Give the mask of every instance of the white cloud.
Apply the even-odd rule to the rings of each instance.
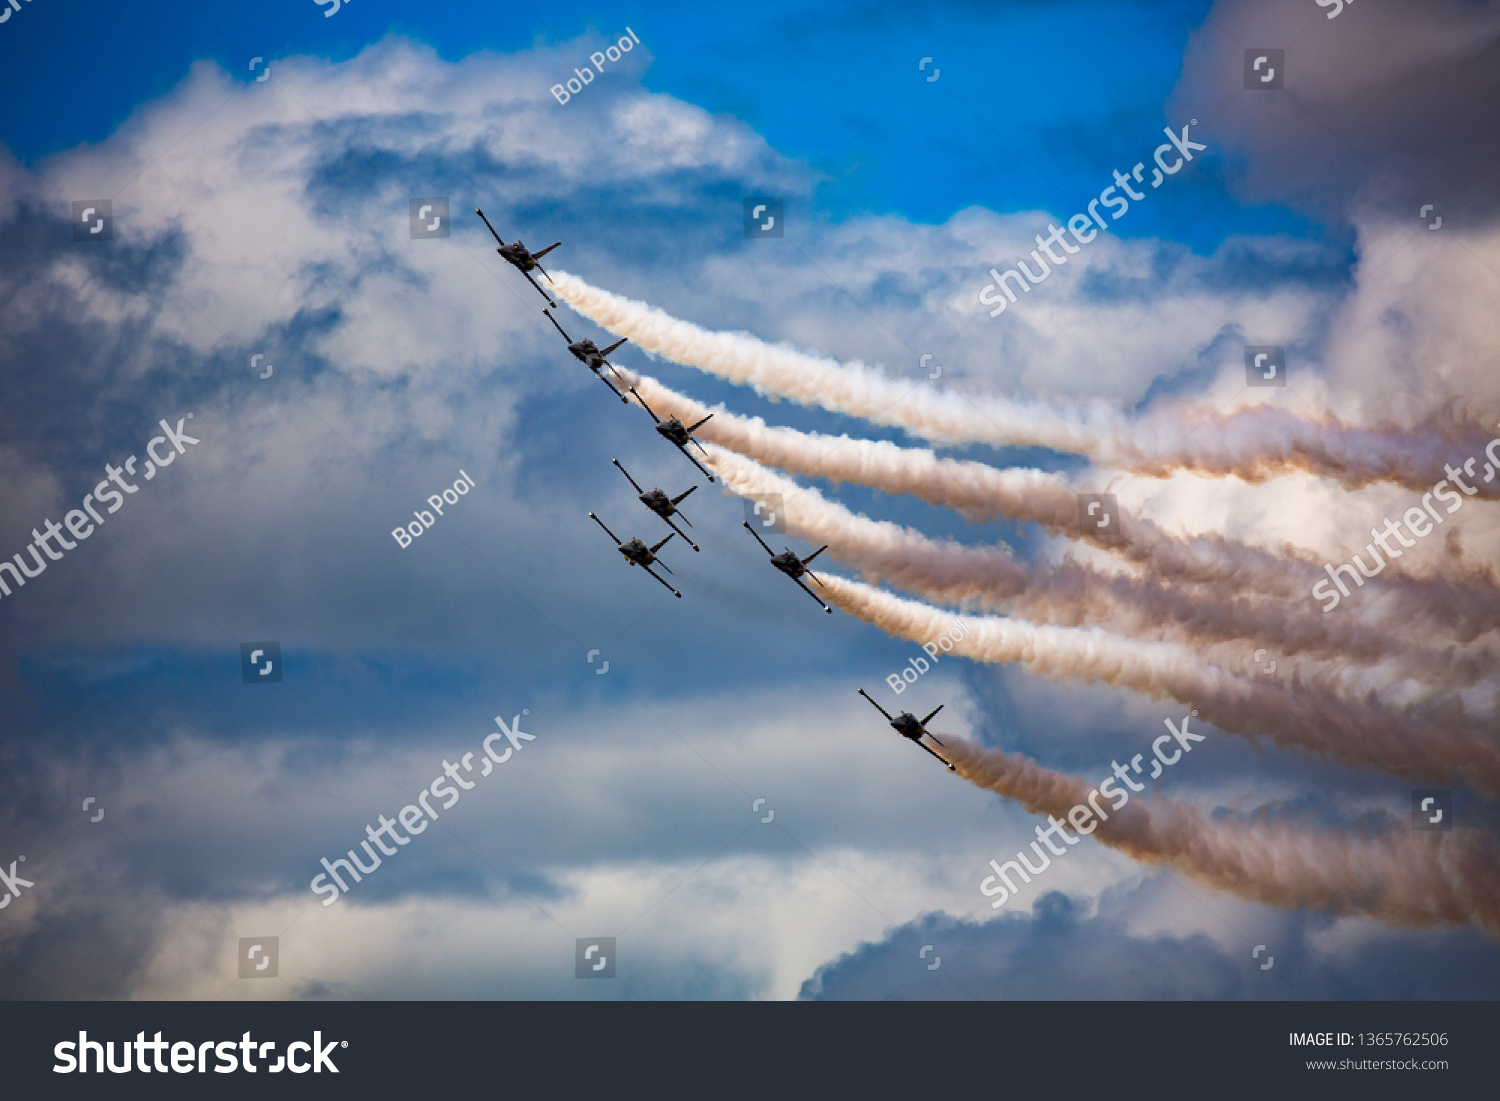
[[[583,517],[585,499],[619,516],[634,508],[601,448],[621,441],[636,477],[683,485],[691,472],[566,357],[527,286],[499,261],[466,204],[482,201],[505,234],[564,236],[569,269],[698,321],[910,370],[931,350],[954,377],[982,387],[1139,401],[1155,381],[1199,371],[1211,400],[1235,397],[1243,368],[1214,339],[1317,332],[1319,315],[1345,291],[1332,282],[1241,286],[1225,276],[1246,246],[1275,263],[1321,264],[1321,251],[1288,240],[1230,241],[1206,258],[1169,242],[1101,239],[999,319],[984,318],[975,299],[989,269],[1025,254],[1052,214],[966,211],[937,227],[886,217],[795,221],[791,239],[735,244],[740,191],[778,189],[793,203],[810,195],[815,176],[739,124],[623,81],[560,108],[544,89],[581,56],[579,43],[445,63],[427,48],[392,39],[343,64],[286,58],[266,85],[240,84],[205,62],[170,96],[141,108],[108,141],[48,158],[38,169],[68,194],[115,194],[113,253],[55,252],[35,261],[6,329],[51,325],[54,301],[77,295],[76,330],[93,355],[58,365],[82,408],[104,395],[135,412],[79,442],[117,463],[157,420],[197,404],[204,442],[11,605],[33,643],[67,646],[171,645],[208,653],[271,629],[317,655],[431,647],[516,681],[522,659],[581,662],[579,639],[614,632],[620,672],[670,696],[652,708],[569,705],[503,797],[466,799],[453,817],[497,864],[516,859],[557,891],[553,924],[450,843],[414,847],[399,858],[457,876],[458,897],[424,886],[322,908],[302,884],[317,869],[310,845],[352,844],[375,814],[400,809],[402,792],[364,767],[337,774],[299,758],[298,717],[259,717],[232,753],[185,719],[167,749],[143,754],[109,813],[191,879],[192,905],[142,887],[137,970],[124,992],[139,997],[216,997],[229,982],[227,936],[285,930],[283,976],[374,996],[552,996],[571,981],[571,933],[603,936],[637,918],[627,942],[650,994],[790,997],[820,961],[930,910],[977,914],[984,862],[1025,844],[1032,820],[959,783],[889,731],[836,673],[862,628],[781,618],[780,582],[740,546],[732,501],[694,496],[704,555],[671,561],[702,573],[691,610],[666,621],[647,580],[629,574]],[[1306,392],[1338,409],[1413,418],[1440,396],[1493,393],[1494,322],[1483,306],[1492,239],[1455,233],[1407,246],[1377,225],[1367,229],[1358,289],[1332,326],[1328,381]],[[1355,525],[1320,486],[1278,483],[1275,513],[1237,484],[1135,481],[1126,496],[1160,521],[1333,546]],[[20,532],[72,498],[86,476],[17,446],[5,454],[5,529]],[[358,741],[412,792],[475,734],[377,730]],[[401,552],[388,532],[463,466],[481,485],[427,542]],[[1097,846],[1053,869],[1044,888],[1091,896],[1138,873]],[[828,681],[799,669],[767,684],[720,659],[729,650],[827,656]],[[407,198],[448,193],[455,236],[439,243],[408,239]],[[0,162],[0,214],[56,197],[42,179]],[[166,285],[106,267],[119,258],[161,261]],[[778,812],[775,827],[756,824],[748,802],[763,794]],[[262,384],[245,360],[264,348],[277,372]],[[81,912],[94,900],[75,882],[58,904]],[[1087,715],[1150,710],[1112,696]],[[1057,718],[1033,707],[1025,725],[1057,734]],[[529,618],[507,583],[546,612]],[[701,693],[692,685],[709,668],[722,677]],[[962,689],[932,677],[938,700]]]

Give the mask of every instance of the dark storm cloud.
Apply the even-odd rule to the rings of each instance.
[[[0,437],[7,445],[65,473],[75,469],[81,455],[139,446],[132,420],[139,424],[141,389],[150,386],[168,408],[200,398],[218,388],[203,379],[213,367],[157,328],[162,303],[180,274],[189,244],[183,232],[171,226],[142,240],[117,240],[106,245],[72,243],[70,223],[41,202],[23,201],[0,224],[0,307],[6,322],[0,333],[0,363],[4,363],[6,400],[0,403]],[[92,311],[89,300],[106,297],[127,307],[127,316],[107,319]]]
[[[1500,7],[1461,0],[1396,0],[1375,4],[1346,4],[1336,17],[1302,0],[1221,0],[1189,43],[1179,83],[1169,102],[1172,113],[1204,118],[1205,132],[1223,148],[1226,163],[1244,198],[1258,202],[1286,202],[1325,219],[1349,219],[1368,207],[1418,226],[1418,206],[1433,203],[1449,225],[1494,217],[1497,194],[1492,184],[1500,167]],[[1246,50],[1285,50],[1284,90],[1246,89],[1243,81]]]
[[[216,435],[83,550],[0,607],[0,670],[12,724],[0,746],[0,817],[8,836],[52,859],[38,924],[6,924],[0,987],[10,996],[131,996],[185,907],[211,925],[233,907],[306,904],[318,857],[344,853],[375,814],[395,812],[501,710],[562,699],[571,754],[539,750],[536,773],[493,805],[465,802],[462,836],[484,859],[435,834],[331,913],[392,922],[399,904],[441,899],[440,914],[524,896],[571,902],[584,875],[705,862],[746,824],[750,776],[809,844],[876,863],[930,857],[924,825],[940,817],[959,841],[985,833],[972,814],[982,797],[939,788],[878,725],[789,705],[776,735],[727,730],[724,718],[764,715],[769,686],[794,683],[852,699],[855,680],[900,666],[910,649],[846,619],[816,623],[738,527],[740,504],[701,490],[690,502],[705,553],[681,557],[690,599],[675,607],[613,556],[584,510],[641,531],[646,521],[608,459],[617,454],[642,481],[680,490],[700,478],[562,353],[531,289],[499,264],[468,206],[498,204],[497,228],[537,244],[563,238],[567,267],[629,294],[682,294],[698,313],[840,351],[868,341],[909,362],[898,333],[950,333],[952,303],[973,298],[958,265],[998,223],[985,211],[936,230],[889,218],[827,228],[816,266],[743,248],[738,203],[747,189],[807,195],[810,177],[736,124],[654,96],[623,112],[599,89],[565,108],[516,95],[518,60],[447,63],[399,41],[341,67],[278,61],[278,82],[304,79],[329,124],[262,120],[237,100],[162,167],[136,202],[141,217],[108,248],[69,247],[64,224],[29,199],[0,228],[7,370],[22,380],[0,410],[10,448],[5,522],[23,532],[40,519],[36,497],[68,503],[144,440],[138,429],[195,402],[221,406]],[[1322,252],[1276,242],[1163,264],[1197,290],[1255,292],[1284,266],[1289,296],[1333,288],[1337,269]],[[1212,944],[1193,938],[1152,942],[1169,990],[1234,990]],[[397,549],[388,532],[463,465],[482,487],[412,549]],[[704,949],[648,991],[734,997],[763,990]],[[280,637],[293,682],[280,695],[238,683],[237,642]],[[455,233],[440,253],[406,241],[407,196],[449,193]],[[436,102],[380,107],[385,58],[466,86],[412,93]],[[1162,361],[1105,339],[1109,369],[1081,371],[1090,386],[1111,387],[1131,364],[1149,380]],[[1079,299],[1091,319],[1099,301],[1147,302],[1144,283],[1104,276]],[[111,834],[79,834],[78,794],[108,790]],[[297,988],[311,998],[366,990],[329,969]],[[246,371],[247,354],[273,348],[278,375],[264,386]],[[1130,939],[1074,915],[1051,933],[1086,927],[1121,947]],[[93,151],[133,163],[137,131]],[[748,405],[760,399],[697,379],[694,390]],[[207,99],[219,77],[201,73],[180,99]],[[582,655],[597,644],[615,666],[599,679]],[[1175,950],[1202,966],[1203,986],[1170,961]],[[585,320],[562,315],[572,334],[598,336]]]
[[[489,58],[467,70],[474,98],[460,111],[381,109],[352,68],[306,64],[303,78],[339,95],[311,96],[337,124],[267,122],[286,102],[237,98],[115,204],[116,239],[75,244],[41,176],[4,164],[0,230],[5,488],[0,552],[17,550],[32,526],[77,504],[109,463],[143,451],[142,429],[195,408],[200,444],[46,573],[0,601],[0,651],[8,724],[0,748],[0,830],[36,872],[37,891],[7,909],[0,945],[5,997],[129,996],[165,949],[174,913],[211,924],[232,907],[317,904],[307,888],[319,861],[358,843],[372,814],[397,812],[451,758],[478,741],[494,712],[681,691],[685,668],[696,690],[768,675],[744,647],[786,670],[803,669],[823,640],[773,648],[789,616],[764,602],[765,566],[738,547],[738,502],[698,495],[702,560],[672,559],[691,585],[709,558],[718,570],[701,584],[735,623],[666,618],[650,582],[626,571],[584,515],[593,506],[631,533],[647,525],[608,456],[619,455],[642,480],[686,486],[693,471],[650,433],[644,414],[614,405],[563,351],[516,272],[502,270],[469,207],[483,202],[507,238],[544,222],[578,263],[607,265],[617,239],[626,264],[658,281],[676,268],[668,238],[704,257],[724,250],[745,174],[793,193],[795,171],[744,129],[664,98],[623,126],[620,97],[597,96],[558,119],[556,102],[503,102],[522,83],[513,63]],[[641,773],[642,791],[613,783],[638,762],[608,753],[522,789],[541,804],[508,798],[455,821],[461,840],[432,832],[417,859],[386,868],[348,906],[380,908],[418,898],[503,905],[564,897],[555,868],[710,857],[724,818],[743,829],[742,795],[675,742],[670,767]],[[220,96],[222,79],[209,66],[103,146],[61,155],[45,171],[122,181],[146,159],[159,130],[178,137],[173,110]],[[409,550],[389,535],[463,468],[481,484]],[[450,193],[455,237],[423,250],[406,239],[407,196]],[[290,683],[270,689],[239,684],[238,641],[281,638]],[[571,815],[539,840],[527,832],[558,805],[561,791],[605,816]],[[376,50],[450,76],[455,70],[399,40]],[[588,643],[607,647],[616,667],[606,689],[583,661]],[[404,764],[381,776],[374,741],[401,745]],[[642,815],[674,790],[693,796],[675,815]],[[78,801],[91,793],[109,808],[106,822],[89,826]],[[264,383],[245,364],[259,349],[277,369]],[[636,726],[661,734],[658,718],[642,711]],[[277,69],[290,88],[297,62]],[[521,468],[550,474],[518,482]]]
[[[1303,287],[1310,293],[1328,294],[1348,287],[1350,258],[1342,248],[1293,240],[1230,238],[1220,246],[1211,265],[1189,264],[1190,252],[1184,247],[1164,242],[1152,244],[1147,262],[1136,270],[1090,269],[1079,279],[1079,294],[1084,300],[1101,304],[1148,303],[1160,299],[1163,283],[1169,283],[1184,294],[1220,294]]]
[[[1272,968],[1263,972],[1250,947],[1233,955],[1206,935],[1133,934],[1126,918],[1138,901],[1125,894],[1105,894],[1096,913],[1058,891],[1041,896],[1030,914],[1009,914],[976,924],[933,913],[892,931],[880,943],[866,944],[818,969],[799,994],[808,1000],[933,999],[1017,1000],[1345,1000],[1381,997],[1416,999],[1490,999],[1500,990],[1500,947],[1472,930],[1436,933],[1381,932],[1347,956],[1327,940],[1330,919],[1297,913],[1274,939]],[[920,959],[921,946],[929,944],[942,959],[940,969],[929,975]],[[1164,884],[1149,879],[1135,894],[1155,894]]]
[[[20,546],[43,515],[73,507],[112,463],[142,450],[142,427],[196,408],[206,444],[140,495],[89,544],[0,607],[0,621],[21,616],[26,634],[94,645],[137,632],[163,602],[195,606],[166,630],[169,636],[257,632],[358,625],[349,637],[403,647],[417,635],[461,646],[466,632],[447,598],[481,582],[479,599],[458,599],[471,643],[492,636],[497,621],[536,638],[538,610],[518,589],[545,553],[553,574],[585,581],[557,595],[554,624],[588,615],[623,578],[598,572],[602,545],[582,546],[595,486],[625,487],[578,438],[601,441],[648,479],[670,465],[638,418],[599,400],[596,386],[560,349],[518,276],[500,265],[469,207],[484,202],[508,239],[540,222],[567,241],[573,262],[661,270],[668,237],[702,257],[727,247],[719,217],[752,177],[794,189],[796,171],[744,129],[660,99],[632,108],[630,91],[596,95],[560,116],[550,96],[538,102],[514,64],[484,57],[440,72],[471,85],[469,101],[426,88],[377,106],[354,70],[302,63],[302,79],[331,122],[310,121],[284,103],[233,92],[212,128],[195,129],[149,182],[116,202],[117,237],[106,245],[73,242],[40,178],[7,164],[8,217],[0,226],[0,300],[8,320],[0,344],[9,383],[0,423],[14,475],[0,510],[0,534]],[[204,65],[166,103],[145,108],[133,126],[99,148],[58,155],[45,171],[119,179],[136,167],[181,106],[225,94],[220,74]],[[418,549],[398,557],[389,531],[464,468],[486,483]],[[455,228],[446,264],[406,239],[406,197],[415,191],[452,194]],[[513,470],[561,466],[574,475],[540,496],[512,480]],[[396,39],[366,54],[418,65],[439,64],[422,49]],[[245,367],[255,350],[279,367],[264,385]],[[546,421],[517,431],[516,408],[529,402]],[[682,114],[675,128],[650,122],[650,108]],[[277,76],[291,88],[299,62],[286,61]],[[563,318],[576,335],[591,335],[585,321]],[[518,672],[539,647],[518,648]],[[450,544],[458,532],[482,558]],[[265,575],[269,560],[299,565]]]

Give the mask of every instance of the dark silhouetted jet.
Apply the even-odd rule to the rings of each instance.
[[[673,531],[687,541],[694,551],[700,551],[699,547],[673,524],[671,518],[674,514],[678,516],[689,526],[693,526],[675,507],[697,487],[691,487],[676,497],[671,499],[659,488],[654,488],[648,492],[642,490],[616,458],[611,460],[627,478],[638,493],[638,498],[646,507],[664,520]]]
[[[708,479],[711,483],[715,481],[713,475],[687,451],[687,443],[694,443],[707,455],[706,450],[691,434],[714,416],[711,414],[691,426],[684,426],[680,420],[673,416],[664,421],[655,414],[632,386],[630,391],[653,419],[656,431],[680,450]]]
[[[634,538],[626,542],[620,541],[594,513],[587,514],[598,523],[616,544],[617,548],[631,566],[641,566],[648,574],[669,589],[676,597],[681,598],[682,594],[650,569],[651,564],[659,564],[671,574],[670,568],[656,558],[656,554],[674,535],[670,534],[654,546],[649,547],[640,540]]]
[[[945,764],[950,771],[956,771],[956,766],[921,741],[924,734],[939,745],[944,745],[926,729],[926,725],[945,705],[940,705],[924,718],[918,720],[913,714],[904,711],[894,718],[861,688],[858,692],[883,714],[890,724],[901,736],[910,740]]]
[[[771,557],[771,564],[790,578],[804,591],[822,606],[824,611],[831,614],[832,609],[803,584],[800,579],[804,574],[822,586],[822,582],[807,568],[808,564],[826,549],[827,545],[822,546],[805,559],[799,559],[797,555],[787,547],[781,555],[771,551],[771,549],[746,521],[743,526],[754,536]]]
[[[496,240],[498,245],[497,251],[503,258],[520,271],[523,275],[554,308],[556,305],[542,288],[534,281],[529,273],[534,270],[539,270],[551,280],[539,262],[542,256],[559,246],[561,242],[557,242],[535,253],[531,253],[519,239],[507,246],[480,209],[476,209],[476,214],[481,218]]]
[[[586,366],[619,397],[621,401],[628,404],[628,399],[600,372],[606,367],[614,371],[613,365],[608,362],[606,357],[626,342],[628,338],[623,338],[607,348],[601,350],[589,339],[573,341],[546,308],[542,311],[554,325],[565,340],[569,351]]]

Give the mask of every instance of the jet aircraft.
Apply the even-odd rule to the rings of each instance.
[[[691,426],[684,426],[678,418],[673,416],[664,421],[655,414],[632,386],[630,391],[654,420],[656,431],[680,450],[708,479],[710,483],[715,481],[714,476],[688,452],[686,444],[690,443],[697,444],[706,456],[706,450],[691,434],[713,417],[712,413]]]
[[[956,771],[956,767],[950,762],[928,746],[921,740],[924,734],[939,745],[944,745],[926,729],[926,724],[942,709],[941,705],[925,717],[919,720],[913,714],[904,711],[894,718],[861,688],[858,693],[864,697],[884,715],[893,729],[944,763],[950,771]]]
[[[743,525],[767,551],[771,558],[771,564],[789,577],[805,592],[822,606],[824,611],[831,614],[832,609],[812,592],[800,579],[805,574],[821,585],[823,584],[806,566],[827,548],[826,544],[805,559],[801,559],[787,547],[782,554],[776,554],[753,529],[747,521]]]
[[[559,246],[561,242],[557,242],[535,253],[531,253],[519,239],[507,246],[479,208],[474,212],[481,218],[496,240],[498,245],[497,252],[507,261],[519,270],[552,307],[557,307],[548,294],[534,281],[529,273],[534,270],[539,270],[550,279],[548,274],[539,262],[540,258]]]
[[[620,541],[596,515],[591,512],[587,514],[598,523],[616,544],[619,551],[631,566],[640,566],[651,576],[666,587],[677,597],[681,598],[682,594],[650,569],[651,564],[659,564],[670,573],[674,572],[657,558],[656,554],[676,533],[670,534],[658,543],[649,547],[636,537],[626,542]]]
[[[653,488],[650,492],[643,491],[617,459],[611,459],[638,492],[638,499],[650,510],[662,518],[673,531],[687,541],[694,551],[700,551],[699,547],[672,523],[671,516],[677,515],[689,526],[693,526],[680,513],[676,506],[698,487],[694,486],[676,497],[670,498],[659,488]]]
[[[622,402],[628,404],[628,399],[601,373],[604,367],[616,370],[606,357],[626,342],[628,338],[624,338],[601,351],[592,340],[586,339],[573,342],[547,308],[542,311],[554,325],[565,340],[569,351],[582,363],[586,366],[619,397]]]

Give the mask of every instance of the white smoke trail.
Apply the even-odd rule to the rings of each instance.
[[[928,450],[902,448],[888,442],[816,435],[767,425],[762,420],[719,411],[697,432],[701,437],[760,462],[810,476],[865,485],[887,493],[914,496],[977,520],[1000,516],[1038,524],[1050,533],[1093,542],[1166,581],[1218,585],[1248,593],[1280,595],[1319,608],[1310,595],[1313,586],[1328,576],[1314,558],[1286,546],[1280,557],[1216,535],[1173,536],[1151,522],[1128,514],[1120,516],[1119,545],[1104,542],[1097,531],[1079,523],[1076,490],[1059,476],[1035,470],[998,469],[980,463],[940,458]],[[1390,570],[1365,585],[1386,598],[1379,604],[1373,598],[1360,626],[1367,632],[1382,621],[1400,625],[1401,631],[1425,637],[1442,633],[1463,644],[1500,625],[1500,594],[1485,575],[1437,579],[1407,577]],[[688,424],[700,420],[711,410],[647,377],[621,371],[660,416],[675,415]]]
[[[935,388],[909,386],[861,363],[845,365],[738,334],[712,333],[558,273],[554,285],[577,310],[649,352],[779,396],[912,431],[929,440],[1047,447],[1088,456],[1101,464],[1155,474],[1183,468],[1258,480],[1289,469],[1306,470],[1354,486],[1390,479],[1421,490],[1438,479],[1445,460],[1477,453],[1483,437],[1472,424],[1451,420],[1420,431],[1301,420],[1268,406],[1222,416],[1189,407],[1133,421],[1099,403],[1074,410],[994,400],[976,402]],[[1452,701],[1392,708],[1374,697],[1354,702],[1300,684],[1276,685],[1230,673],[1173,640],[1138,641],[1098,630],[1039,625],[1000,617],[969,618],[969,634],[953,648],[977,661],[1021,663],[1044,676],[1109,684],[1195,706],[1220,728],[1349,764],[1427,780],[1460,777],[1480,791],[1500,792],[1500,752],[1491,731],[1454,712]],[[1499,850],[1490,838],[1467,831],[1425,837],[1298,831],[1284,824],[1211,822],[1190,807],[1135,804],[1096,835],[1141,860],[1166,864],[1211,885],[1271,904],[1360,914],[1415,925],[1477,921],[1492,934],[1500,930]],[[735,453],[797,472],[916,496],[978,516],[1007,515],[1073,538],[1090,537],[1078,524],[1076,491],[1063,479],[1036,471],[1001,471],[870,441],[813,437],[721,412],[699,433]],[[821,539],[838,528],[845,558],[872,575],[946,601],[982,600],[999,592],[1039,600],[1030,572],[999,550],[933,543],[902,529],[849,516],[814,493],[793,487],[794,515]],[[1250,593],[1302,596],[1324,575],[1314,559],[1287,546],[1279,556],[1214,537],[1178,538],[1141,519],[1127,516],[1121,556],[1170,580],[1199,586],[1227,581]],[[955,739],[948,744],[964,777],[1056,815],[1087,797],[1083,784],[1022,759],[984,752]],[[1452,634],[1467,641],[1500,622],[1497,609],[1449,582],[1401,576],[1378,578],[1386,615],[1437,628],[1448,611],[1458,622]],[[827,600],[893,635],[920,643],[944,634],[948,613],[825,574]],[[1090,597],[1119,610],[1131,595],[1160,624],[1165,589],[1146,590],[1150,579],[1118,579],[1125,588],[1101,589],[1099,574],[1078,574]],[[709,411],[642,378],[637,386],[659,412],[697,421]],[[711,457],[733,489],[760,493],[767,480],[719,450]],[[1301,644],[1339,649],[1326,629]],[[1485,495],[1500,495],[1493,468]]]
[[[1476,422],[1437,418],[1419,431],[1388,424],[1371,430],[1333,419],[1305,420],[1267,404],[1221,415],[1206,405],[1185,405],[1132,420],[1100,401],[1070,409],[993,397],[971,397],[922,383],[891,378],[878,368],[856,361],[845,363],[759,340],[748,333],[712,332],[639,302],[596,288],[561,270],[552,277],[556,293],[580,313],[650,353],[777,396],[905,430],[935,443],[977,442],[1005,446],[1034,446],[1083,455],[1102,465],[1156,475],[1183,469],[1256,481],[1293,469],[1332,478],[1351,488],[1387,479],[1422,492],[1445,477],[1444,465],[1474,459],[1483,467],[1489,433]],[[1489,464],[1477,480],[1484,497],[1500,497],[1500,438],[1490,442]]]
[[[953,652],[977,661],[996,664],[1023,663],[1030,671],[1055,679],[1100,683],[1184,703],[1221,729],[1254,740],[1260,738],[1322,758],[1433,783],[1460,777],[1480,792],[1500,793],[1500,744],[1495,741],[1492,719],[1471,719],[1449,701],[1394,707],[1373,699],[1355,705],[1318,686],[1270,684],[1205,663],[1193,649],[1173,642],[1139,642],[1100,630],[1039,625],[1005,617],[965,617],[969,635],[953,644]],[[946,635],[953,614],[837,576],[820,574],[825,585],[818,593],[829,603],[895,637],[922,644]]]
[[[1141,861],[1169,867],[1202,883],[1257,902],[1282,907],[1364,915],[1392,924],[1423,926],[1477,922],[1490,936],[1500,936],[1500,848],[1490,836],[1471,830],[1419,834],[1408,830],[1352,831],[1300,828],[1286,821],[1211,819],[1195,809],[1172,801],[1133,799],[1099,823],[1090,836]],[[943,743],[960,776],[980,787],[1015,800],[1031,812],[1063,821],[1074,806],[1088,806],[1091,785],[1069,775],[1049,770],[1024,757],[985,749],[943,733]],[[1037,842],[1037,858],[1050,859]]]
[[[976,521],[1002,517],[1036,523],[1051,533],[1090,540],[1101,546],[1113,546],[1078,523],[1077,490],[1059,475],[1031,469],[1000,469],[975,462],[939,458],[932,451],[903,448],[889,442],[817,435],[766,425],[762,420],[719,411],[697,434],[764,464],[838,482],[854,482],[892,494],[916,496],[933,504],[951,508]],[[1190,582],[1245,581],[1282,590],[1287,586],[1287,563],[1278,557],[1211,536],[1183,540],[1166,534],[1150,522],[1124,516],[1122,553],[1133,561]],[[670,413],[685,421],[699,421],[711,410],[647,377],[623,372],[658,414]]]
[[[1236,666],[1243,666],[1252,647],[1272,647],[1281,662],[1305,653],[1339,659],[1327,682],[1359,697],[1409,675],[1428,689],[1469,685],[1495,673],[1494,664],[1479,657],[1459,658],[1450,647],[1419,650],[1405,632],[1370,631],[1355,617],[1326,616],[1315,606],[1289,610],[1265,601],[1241,599],[1213,588],[1186,592],[1153,579],[1107,574],[1072,562],[1019,564],[1005,546],[971,546],[928,538],[910,529],[860,516],[748,458],[709,443],[707,460],[732,493],[755,500],[779,495],[789,533],[829,547],[829,557],[858,569],[869,583],[888,583],[929,601],[957,605],[973,604],[1063,626],[1098,625],[1131,637],[1189,642],[1244,640]],[[1392,654],[1401,656],[1394,679],[1387,667],[1355,679],[1349,661],[1376,662]]]

